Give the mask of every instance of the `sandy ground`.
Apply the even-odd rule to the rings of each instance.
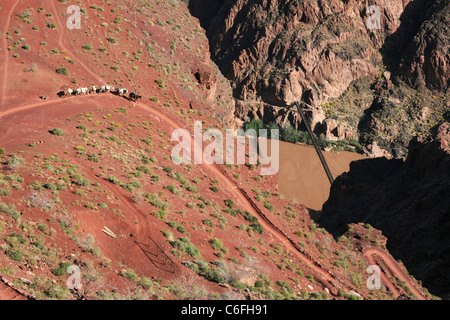
[[[279,190],[282,195],[288,199],[303,204],[308,208],[315,211],[321,211],[323,203],[328,199],[330,188],[330,183],[314,148],[315,147],[288,143],[280,141],[280,155],[279,182]],[[365,156],[356,153],[340,151],[342,152],[323,152],[326,160],[334,178],[343,173],[349,171],[350,162],[366,158]]]

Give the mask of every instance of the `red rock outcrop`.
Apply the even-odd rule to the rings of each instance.
[[[232,81],[236,98],[246,101],[261,101],[281,107],[289,106],[296,101],[303,100],[312,106],[316,112],[310,119],[321,117],[320,106],[339,98],[357,81],[368,78],[374,85],[363,94],[378,97],[391,94],[393,88],[404,85],[398,79],[417,89],[425,87],[444,94],[448,91],[449,67],[449,33],[448,20],[450,3],[440,0],[373,0],[367,1],[349,0],[345,1],[331,0],[304,1],[266,0],[262,1],[248,0],[229,1],[213,0],[206,3],[202,0],[190,0],[192,11],[203,23],[210,41],[212,57],[226,77]],[[360,130],[353,120],[349,124],[339,117],[337,123],[345,126],[357,140]],[[269,113],[267,105],[265,114],[273,114],[273,123],[284,123],[286,118],[275,106]],[[309,123],[313,128],[319,123],[318,129],[330,126],[321,120]],[[316,130],[332,139],[342,139],[345,135],[338,135]],[[236,116],[249,113],[247,109],[239,110],[241,105],[236,107]],[[401,143],[405,146],[410,142],[405,140]],[[297,128],[300,123],[290,123]],[[386,152],[394,154],[393,149]],[[351,104],[346,111],[352,108]]]

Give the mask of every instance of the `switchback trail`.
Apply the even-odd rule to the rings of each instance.
[[[304,263],[312,269],[318,276],[318,280],[328,288],[333,295],[337,295],[338,291],[335,285],[340,282],[334,278],[329,271],[327,271],[320,267],[299,250],[291,239],[290,239],[265,216],[258,207],[239,185],[234,182],[228,177],[223,172],[216,164],[207,164],[202,161],[203,165],[211,171],[213,172],[213,175],[221,179],[227,187],[227,189],[234,193],[235,196],[244,208],[258,218],[259,221],[263,228],[264,228],[277,238],[278,238],[281,243],[294,254]],[[173,127],[174,130],[181,127],[172,119],[163,113],[142,103],[137,103],[135,104],[150,112],[155,114]],[[340,283],[342,289],[350,290]],[[191,135],[191,139],[195,144],[195,141]]]
[[[262,227],[279,239],[281,243],[307,265],[311,267],[314,272],[317,276],[317,280],[321,281],[329,289],[332,294],[337,294],[337,289],[332,283],[337,281],[328,271],[324,270],[313,261],[311,260],[296,247],[291,239],[288,238],[281,230],[274,226],[266,216],[262,214],[261,210],[256,210],[257,206],[249,197],[244,194],[242,189],[228,177],[215,165],[204,164],[205,167],[212,172],[212,176],[216,176],[220,178],[244,208],[255,216],[259,218]],[[4,117],[18,112],[32,109],[57,103],[62,100],[56,99],[45,101],[28,105],[22,106],[12,109],[6,111],[0,112],[0,119]],[[149,106],[143,103],[137,102],[135,105],[157,116],[168,124],[174,129],[181,128],[176,122],[164,113]],[[135,212],[137,211],[131,203],[121,194],[116,190],[114,193],[118,195],[120,199],[127,207]],[[88,94],[87,96],[75,96],[64,99],[64,101],[75,99],[80,99],[93,98]],[[139,215],[143,216],[144,212],[139,212]],[[341,286],[343,290],[346,286]],[[91,171],[90,175],[94,174]]]
[[[333,276],[330,271],[321,267],[313,260],[304,254],[286,234],[272,223],[268,217],[264,215],[257,205],[239,185],[233,181],[216,165],[203,164],[207,169],[211,171],[213,176],[220,178],[244,208],[257,217],[262,227],[277,238],[288,249],[299,258],[299,260],[311,267],[317,278],[324,286],[328,288],[333,295],[337,295],[338,289],[351,290]],[[68,49],[63,44],[64,35],[63,30],[63,26],[59,17],[55,3],[55,0],[50,0],[55,14],[60,32],[58,42],[61,47],[65,50],[67,54],[71,54],[76,62],[88,73],[100,82],[103,80],[97,75],[82,62]],[[56,103],[61,100],[55,100],[57,99],[21,106],[14,109],[6,110],[0,112],[0,119],[11,114],[39,107]],[[146,104],[136,101],[136,105],[156,115],[162,119],[174,129],[181,128],[176,122],[164,113]],[[124,196],[120,191],[116,190],[114,192],[127,207],[142,216],[144,213],[133,206]],[[11,10],[7,23],[8,27],[14,8],[19,2],[18,0]],[[70,97],[69,99],[82,98],[80,97]],[[6,73],[3,78],[6,79]],[[94,174],[91,171],[90,175]],[[2,95],[2,102],[4,98]]]
[[[319,276],[318,278],[333,294],[337,294],[336,285],[338,281],[330,272],[324,269],[315,261],[310,258],[281,230],[273,224],[270,220],[259,208],[246,192],[246,191],[224,174],[222,170],[216,165],[203,164],[206,168],[223,181],[228,188],[235,196],[244,208],[257,217],[263,228],[279,239],[281,243],[301,260],[302,262],[311,267],[314,272]],[[0,112],[0,119],[4,117],[18,112],[58,103],[61,99],[54,99],[10,109],[6,111]],[[174,120],[162,112],[146,104],[138,102],[135,105],[157,116],[168,124],[174,129],[181,128]],[[412,292],[419,298],[424,298],[411,283],[395,262],[388,259],[389,264],[392,273],[396,275],[401,281],[406,281]],[[112,186],[108,186],[109,191],[118,196],[121,202],[132,211],[143,218],[146,213],[135,207],[123,193]],[[372,255],[375,254],[384,258],[383,252],[372,249],[364,252],[370,264],[375,264]],[[388,278],[382,274],[383,281],[389,289],[397,296],[399,295],[398,291]],[[93,98],[88,94],[87,96],[75,96],[64,99],[64,101],[75,99],[82,99]],[[94,174],[87,169],[89,175],[96,179],[101,179]],[[341,289],[351,290],[341,283],[340,283]]]
[[[388,270],[401,281],[404,282],[411,291],[418,299],[423,300],[427,300],[419,290],[415,286],[411,281],[410,277],[403,271],[395,260],[389,255],[385,252],[378,248],[372,247],[368,247],[363,250],[363,253],[370,264],[376,265],[374,257],[377,256],[384,262]],[[400,295],[399,291],[395,287],[390,279],[384,274],[381,275],[384,284],[388,287],[391,292],[393,292],[396,297]]]

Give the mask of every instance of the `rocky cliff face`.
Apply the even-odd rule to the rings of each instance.
[[[329,199],[324,205],[320,224],[337,236],[343,234],[347,228],[347,224],[361,222],[368,223],[381,230],[388,239],[387,246],[393,256],[403,261],[410,272],[435,294],[449,298],[450,290],[450,221],[450,155],[448,151],[449,133],[449,125],[446,123],[440,126],[436,140],[427,144],[420,143],[412,149],[406,161],[382,158],[363,160],[352,163],[349,173],[338,177],[332,187]]]
[[[377,72],[375,50],[364,23],[357,8],[346,5],[341,1],[255,1],[242,0],[233,2],[225,2],[215,18],[209,23],[207,32],[210,40],[213,57],[218,63],[223,73],[236,84],[236,96],[244,100],[260,97],[266,102],[279,105],[289,105],[303,97],[308,97],[311,104],[318,105],[330,97],[338,97],[354,79],[367,75],[375,76]]]
[[[437,90],[432,95],[445,95],[448,88],[449,63],[448,1],[416,0],[398,0],[361,2],[356,0],[300,1],[273,0],[257,1],[253,0],[217,1],[190,0],[191,12],[201,20],[209,38],[212,56],[224,75],[233,82],[235,98],[243,100],[236,108],[236,115],[245,121],[257,113],[253,102],[260,101],[284,108],[301,99],[311,105],[311,124],[317,133],[322,133],[330,139],[359,138],[359,122],[364,115],[364,111],[372,107],[377,98],[386,96],[399,108],[406,107],[404,97],[396,91],[415,90]],[[384,150],[376,153],[366,152],[370,155],[383,154],[402,156],[415,132],[401,137],[394,133],[402,131],[397,127],[387,139],[400,141],[400,147],[367,135],[362,140],[366,146],[375,144]],[[277,108],[264,105],[265,120],[282,124],[288,121],[298,129],[300,120]],[[365,131],[375,131],[374,136],[378,136],[386,126],[377,126],[373,129],[365,127]],[[330,122],[325,123],[326,117],[337,120],[335,128],[330,128]],[[371,6],[377,6],[380,12],[368,10]],[[357,95],[349,96],[349,91],[358,90]],[[379,14],[379,25],[374,19]],[[338,130],[338,124],[346,128]],[[368,28],[377,25],[377,29]],[[416,93],[407,92],[408,96]]]
[[[396,64],[391,67],[397,70],[399,75],[408,83],[413,86],[420,89],[426,87],[433,90],[444,92],[448,90],[450,70],[450,53],[449,49],[450,29],[449,17],[450,15],[450,4],[448,1],[436,0],[417,0],[411,2],[405,7],[405,11],[401,18],[401,24],[397,31],[387,38],[383,49],[387,58]]]

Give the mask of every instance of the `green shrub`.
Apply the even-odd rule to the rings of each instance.
[[[89,156],[89,160],[94,162],[97,163],[99,162],[99,159],[98,154],[94,153],[93,154]]]
[[[8,159],[8,165],[11,166],[16,166],[24,163],[24,159],[21,157],[14,154]]]
[[[185,233],[185,228],[181,225],[178,223],[174,221],[171,221],[166,223],[171,227],[174,228],[180,232],[181,233]]]
[[[160,209],[164,210],[168,209],[169,205],[170,204],[166,203],[160,199],[159,198],[158,194],[154,193],[149,196],[150,200],[150,204]]]
[[[140,165],[137,169],[137,170],[146,174],[151,175],[153,174],[151,169],[147,166],[143,165],[141,167]]]
[[[156,212],[153,212],[152,215],[157,218],[164,219],[165,219],[166,215],[166,212],[164,210],[160,210]]]
[[[120,271],[119,275],[127,279],[132,282],[136,282],[138,279],[138,277],[136,273],[133,269],[129,268],[128,269]]]
[[[10,189],[8,188],[0,188],[0,196],[8,196],[10,193]]]
[[[19,212],[16,209],[14,205],[8,205],[4,203],[0,202],[0,212],[4,213],[9,216],[13,218],[14,220],[18,220],[21,216]]]
[[[234,203],[231,199],[227,199],[225,200],[224,201],[225,205],[232,209],[234,204]]]
[[[160,79],[155,80],[155,81],[158,85],[158,86],[162,88],[166,86],[165,83],[164,79],[158,78]]]
[[[65,262],[63,263],[59,263],[59,267],[51,270],[52,273],[57,276],[62,276],[66,274],[67,274],[67,268],[72,264],[69,262]]]
[[[182,237],[175,241],[169,241],[170,244],[175,248],[181,251],[186,253],[195,258],[200,257],[201,257],[201,255],[199,249],[197,248],[191,243],[189,238]]]
[[[108,177],[108,181],[111,182],[116,185],[120,185],[121,183],[121,181],[119,179],[112,175],[109,175]]]
[[[203,223],[204,224],[208,226],[213,227],[213,224],[211,220],[210,219],[206,219],[202,221]]]
[[[355,272],[350,275],[351,281],[356,287],[361,288],[363,287],[364,283],[361,273],[358,271]]]
[[[92,50],[93,48],[92,44],[90,42],[89,44],[85,44],[85,45],[81,47],[87,50]]]
[[[107,40],[109,43],[116,44],[118,43],[118,39],[117,38],[109,37],[108,36]]]
[[[41,250],[46,250],[46,247],[45,246],[41,241],[37,240],[32,244],[36,247]]]
[[[216,238],[213,238],[209,240],[209,242],[211,246],[213,249],[214,250],[222,250],[223,248],[223,242],[221,240]]]
[[[63,136],[65,134],[63,130],[59,128],[53,128],[55,129],[51,130],[51,133],[58,136]]]
[[[62,74],[68,76],[69,74],[69,73],[66,67],[59,67],[61,68],[56,69],[56,73],[58,74]]]
[[[260,234],[263,234],[263,230],[261,225],[257,222],[256,222],[252,224],[251,223],[250,228],[256,232]]]
[[[72,177],[74,179],[74,183],[79,186],[89,186],[90,184],[90,180],[86,178],[85,178],[79,174],[77,174]]]
[[[103,208],[106,209],[108,208],[108,205],[105,203],[102,202],[97,205]]]
[[[10,258],[11,259],[15,261],[20,262],[22,261],[23,257],[22,253],[19,251],[12,250],[8,250],[7,253],[7,254]]]

